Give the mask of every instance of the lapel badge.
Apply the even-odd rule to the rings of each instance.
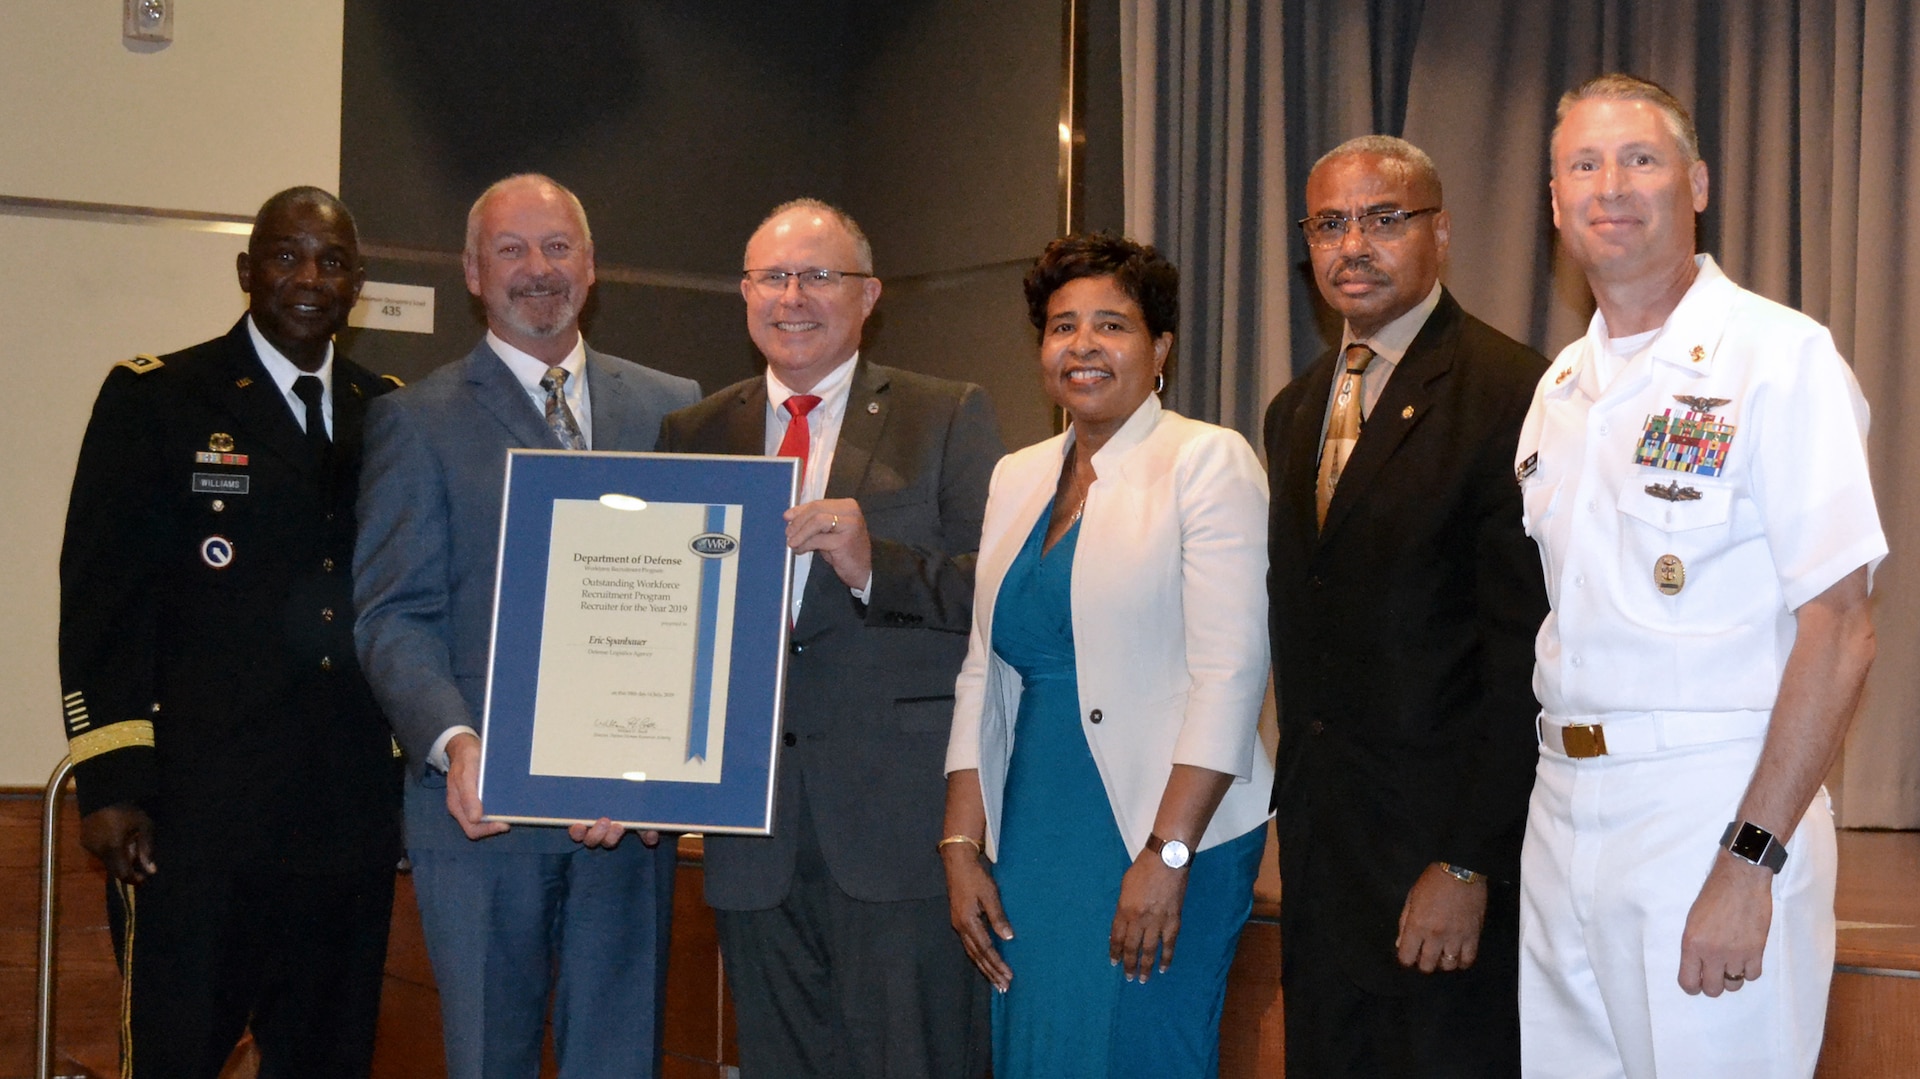
[[[245,388],[249,386],[253,383],[253,379],[249,376],[243,376],[235,381],[236,388]]]
[[[1681,487],[1677,481],[1673,481],[1664,487],[1658,484],[1647,485],[1644,489],[1647,494],[1671,502],[1694,501],[1702,497],[1701,492],[1691,487]]]
[[[1554,381],[1555,386],[1561,385],[1572,375],[1573,368],[1569,366],[1561,369]]]
[[[1531,476],[1537,471],[1538,461],[1538,452],[1529,455],[1516,469],[1516,480],[1523,480]]]
[[[1401,419],[1407,420],[1412,418],[1415,411],[1414,406],[1409,405],[1404,407],[1401,413]]]
[[[229,453],[234,450],[235,444],[231,435],[223,432],[214,432],[209,437],[208,446],[209,450],[218,453]]]
[[[1705,357],[1705,351],[1703,346],[1695,345],[1690,349],[1690,357],[1693,363],[1700,363],[1704,361]]]
[[[212,535],[203,540],[200,545],[200,554],[205,564],[214,569],[223,569],[230,565],[234,557],[234,546],[231,541],[221,535]]]
[[[1684,564],[1681,559],[1672,554],[1664,554],[1656,561],[1653,575],[1656,586],[1665,595],[1677,595],[1685,586],[1686,576]]]
[[[867,406],[867,412],[871,415],[877,415],[880,411],[880,405],[876,402],[869,402]]]

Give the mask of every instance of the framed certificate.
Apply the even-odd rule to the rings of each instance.
[[[607,817],[631,827],[764,835],[771,829],[791,582],[783,512],[795,503],[799,475],[793,458],[517,450],[510,451],[506,474],[489,674],[482,737],[481,795],[489,820],[559,825]]]

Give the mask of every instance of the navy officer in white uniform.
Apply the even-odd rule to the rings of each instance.
[[[1543,706],[1542,743],[1522,863],[1522,1051],[1528,1077],[1808,1077],[1818,1058],[1834,954],[1835,837],[1822,781],[1838,754],[1875,650],[1868,605],[1872,570],[1887,552],[1866,467],[1867,404],[1825,327],[1735,285],[1695,244],[1695,216],[1707,207],[1708,175],[1688,113],[1661,87],[1626,75],[1604,75],[1564,96],[1551,148],[1553,217],[1566,250],[1585,271],[1599,308],[1585,337],[1566,347],[1541,380],[1516,451],[1528,531],[1540,546],[1552,610],[1537,638],[1534,689]]]

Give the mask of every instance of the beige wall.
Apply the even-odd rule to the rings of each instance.
[[[299,182],[338,187],[343,0],[178,0],[172,45],[142,52],[121,44],[121,0],[59,0],[10,5],[0,56],[0,195],[247,215],[272,192]],[[56,654],[58,549],[75,454],[97,386],[111,363],[137,352],[166,352],[222,333],[245,306],[231,269],[243,237],[173,225],[28,216],[0,204],[0,364],[9,392],[0,410],[0,549],[7,557],[0,579],[0,785],[39,785],[61,757]]]

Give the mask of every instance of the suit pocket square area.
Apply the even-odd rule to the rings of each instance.
[[[903,732],[947,734],[950,730],[955,703],[954,695],[946,695],[895,699],[894,716],[899,727]]]

